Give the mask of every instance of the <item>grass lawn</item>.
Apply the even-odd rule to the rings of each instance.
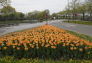
[[[71,31],[67,30],[68,33],[72,34],[81,38],[89,41],[92,42],[92,37],[87,35],[81,34]]]
[[[71,60],[73,59],[67,60],[50,60],[52,59],[47,60],[37,59],[22,59],[18,60],[13,58],[14,57],[10,57],[6,56],[8,57],[0,58],[0,63],[92,63],[92,61],[90,60]]]
[[[80,24],[91,25],[92,25],[92,21],[65,21],[63,22],[71,23]]]

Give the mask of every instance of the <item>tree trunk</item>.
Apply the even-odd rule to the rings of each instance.
[[[92,13],[90,13],[90,19],[92,22]]]
[[[85,13],[81,13],[83,14],[82,20],[85,20]]]
[[[92,17],[92,13],[90,13],[90,17]]]

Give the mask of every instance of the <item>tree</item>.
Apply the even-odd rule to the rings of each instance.
[[[48,10],[44,10],[45,19],[48,20],[50,16],[50,11]]]
[[[49,19],[50,14],[49,11],[50,10],[46,10],[42,11],[37,11],[29,12],[28,15],[28,19],[35,20],[43,21],[44,20]]]
[[[88,13],[89,13],[91,18],[92,14],[92,0],[87,0],[86,4]]]
[[[80,14],[82,14],[82,20],[85,20],[85,14],[87,11],[86,6],[87,5],[83,4],[81,5],[76,9],[79,11],[76,11]]]
[[[39,20],[48,20],[50,16],[49,10],[45,10],[43,11],[42,11],[38,14]]]
[[[10,15],[16,12],[15,8],[14,8],[9,5],[10,6],[4,6],[1,10],[1,15],[3,16],[3,20],[7,20],[11,18]]]
[[[25,16],[23,13],[19,12],[16,12],[12,15],[14,15],[14,19],[16,20],[20,20],[24,19],[24,15]],[[11,15],[11,17],[12,17],[12,16]]]
[[[10,0],[0,0],[0,6],[4,6],[2,7],[9,5],[10,5]]]
[[[38,16],[40,12],[41,11],[32,11],[34,12],[30,12],[29,11],[28,16],[27,18],[33,20],[38,20],[39,17]]]
[[[54,13],[51,15],[52,19],[58,19],[58,14],[62,14],[60,13],[56,14],[58,13]]]
[[[61,16],[65,18],[69,18],[70,17],[71,18],[72,16],[72,19],[80,19],[81,18],[83,20],[90,20],[91,19],[92,21],[92,0],[86,0],[82,1],[76,0],[71,0],[73,1],[69,3],[69,6],[67,6],[65,10],[58,13],[62,15]],[[67,8],[69,7],[69,9]],[[89,17],[89,15],[90,15],[90,16]]]
[[[72,11],[73,19],[76,19],[76,16],[77,10],[76,10],[79,4],[79,0],[72,0],[71,5],[72,6],[70,6]]]
[[[9,5],[10,6],[4,6],[1,10],[1,14],[2,12],[1,17],[2,15],[2,20],[17,20],[24,19],[24,14],[20,12],[16,12],[15,8],[14,8]]]
[[[16,12],[15,8],[14,8],[9,5],[10,6],[5,6],[1,9],[1,13],[5,14],[9,14],[14,13]]]
[[[87,0],[87,2],[92,3],[92,0]]]

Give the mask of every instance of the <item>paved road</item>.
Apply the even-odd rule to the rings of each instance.
[[[78,33],[87,35],[92,36],[92,26],[79,24],[67,23],[62,22],[62,19],[61,21],[52,23],[52,25],[56,26],[60,28],[62,28],[68,30],[73,31]]]
[[[63,23],[62,21],[64,20],[57,20],[53,21],[49,21],[48,23],[50,24],[58,27],[61,28],[72,31],[76,32],[87,35],[92,36],[92,26],[85,25],[77,24]],[[35,27],[42,25],[43,25],[47,22],[44,22],[40,23],[30,24],[24,23],[26,24],[20,24],[16,26],[4,27],[0,28],[0,35],[3,35],[8,33],[17,31],[25,29],[27,29]]]

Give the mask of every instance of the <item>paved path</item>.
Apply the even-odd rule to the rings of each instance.
[[[68,30],[73,31],[78,33],[87,35],[92,36],[92,26],[79,24],[67,23],[62,22],[62,19],[61,21],[52,23],[52,25],[56,26],[60,28],[62,28]]]
[[[65,23],[61,22],[64,20],[56,20],[52,21],[49,21],[48,23],[50,24],[58,27],[61,28],[72,31],[77,32],[81,34],[83,34],[87,35],[92,36],[92,26],[85,25],[77,24]],[[39,26],[43,25],[47,22],[43,22],[41,23],[30,24],[24,23],[26,24],[20,24],[16,26],[4,27],[0,28],[0,36],[8,33],[17,31],[25,29],[27,29]]]

